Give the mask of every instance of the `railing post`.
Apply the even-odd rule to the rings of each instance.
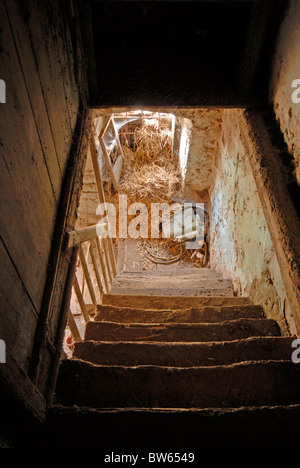
[[[100,293],[101,299],[104,292],[103,288],[102,286],[98,268],[97,265],[94,249],[91,241],[90,244],[90,252],[94,270],[96,277],[97,282]]]
[[[88,323],[90,320],[89,314],[88,314],[84,300],[82,295],[78,281],[76,276],[75,276],[73,285],[75,293],[79,303],[81,310],[83,316],[86,323]]]
[[[90,276],[87,265],[86,261],[82,247],[80,244],[79,249],[79,255],[84,274],[87,284],[91,298],[95,314],[97,311],[97,303],[95,294],[94,290]]]
[[[71,333],[74,340],[75,341],[82,341],[78,328],[72,313],[70,309],[68,311],[68,322]]]
[[[102,273],[105,285],[106,291],[108,293],[110,288],[109,287],[109,282],[105,266],[102,252],[100,242],[98,237],[96,237],[96,244],[98,252],[101,268]]]

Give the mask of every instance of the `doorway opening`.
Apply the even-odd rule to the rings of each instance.
[[[186,176],[191,177],[191,169],[188,164],[194,125],[195,113],[191,114],[187,111],[119,109],[115,110],[94,111],[93,132],[87,157],[74,237],[69,241],[80,245],[70,305],[68,327],[66,332],[65,351],[72,349],[75,334],[77,340],[83,338],[85,325],[95,313],[103,295],[109,292],[116,273],[160,270],[166,274],[173,269],[202,268],[209,266],[209,212],[207,203],[190,192],[186,196]],[[123,204],[126,198],[126,218],[124,231],[124,216],[121,212],[120,199]],[[113,217],[109,212],[108,204],[114,209]],[[104,229],[100,235],[101,225]]]

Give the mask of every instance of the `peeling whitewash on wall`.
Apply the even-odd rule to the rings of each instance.
[[[294,333],[294,324],[291,318],[277,259],[273,247],[267,224],[264,215],[247,155],[247,149],[243,144],[241,138],[241,123],[243,119],[243,110],[225,110],[219,156],[216,162],[214,183],[210,191],[211,197],[211,267],[223,273],[225,277],[232,279],[237,294],[251,297],[254,303],[262,305],[268,318],[273,318],[277,320],[284,334],[288,333],[288,327]]]

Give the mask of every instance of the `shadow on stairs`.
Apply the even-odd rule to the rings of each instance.
[[[124,273],[115,278],[111,293],[104,296],[95,319],[87,324],[84,341],[76,343],[72,359],[62,360],[58,378],[55,403],[48,411],[46,429],[42,437],[46,447],[88,447],[106,450],[195,450],[208,447],[277,447],[299,447],[300,411],[300,367],[291,362],[293,337],[283,337],[275,320],[265,318],[261,307],[252,304],[249,298],[234,297],[232,283],[209,269],[203,269],[164,276],[160,273]]]

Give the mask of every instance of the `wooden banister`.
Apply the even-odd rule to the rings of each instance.
[[[66,245],[67,243],[67,248],[71,248],[77,245],[82,243],[93,239],[98,236],[97,231],[99,234],[100,230],[103,233],[108,231],[108,223],[96,223],[98,224],[94,225],[84,228],[76,230],[68,231],[66,233],[67,240]]]
[[[79,246],[78,253],[84,279],[87,285],[90,297],[93,305],[94,313],[97,313],[97,300],[89,269],[90,265],[87,260],[89,255],[91,260],[92,265],[100,295],[100,301],[104,293],[109,293],[113,278],[116,276],[117,272],[115,254],[113,243],[110,237],[100,236],[109,230],[109,224],[100,222],[95,225],[76,230],[66,231],[66,248],[72,248]],[[105,204],[105,198],[98,162],[98,155],[94,139],[90,138],[90,149],[99,201],[101,203]],[[75,273],[73,285],[74,291],[78,301],[82,315],[86,323],[90,322],[90,317]],[[69,319],[69,325],[74,341],[81,340],[77,326],[70,309],[68,317]],[[82,244],[88,242],[88,252],[86,256],[84,254]],[[107,120],[106,127],[110,124],[110,119]],[[117,143],[119,148],[120,144],[118,139]],[[97,246],[95,250],[93,243]]]

